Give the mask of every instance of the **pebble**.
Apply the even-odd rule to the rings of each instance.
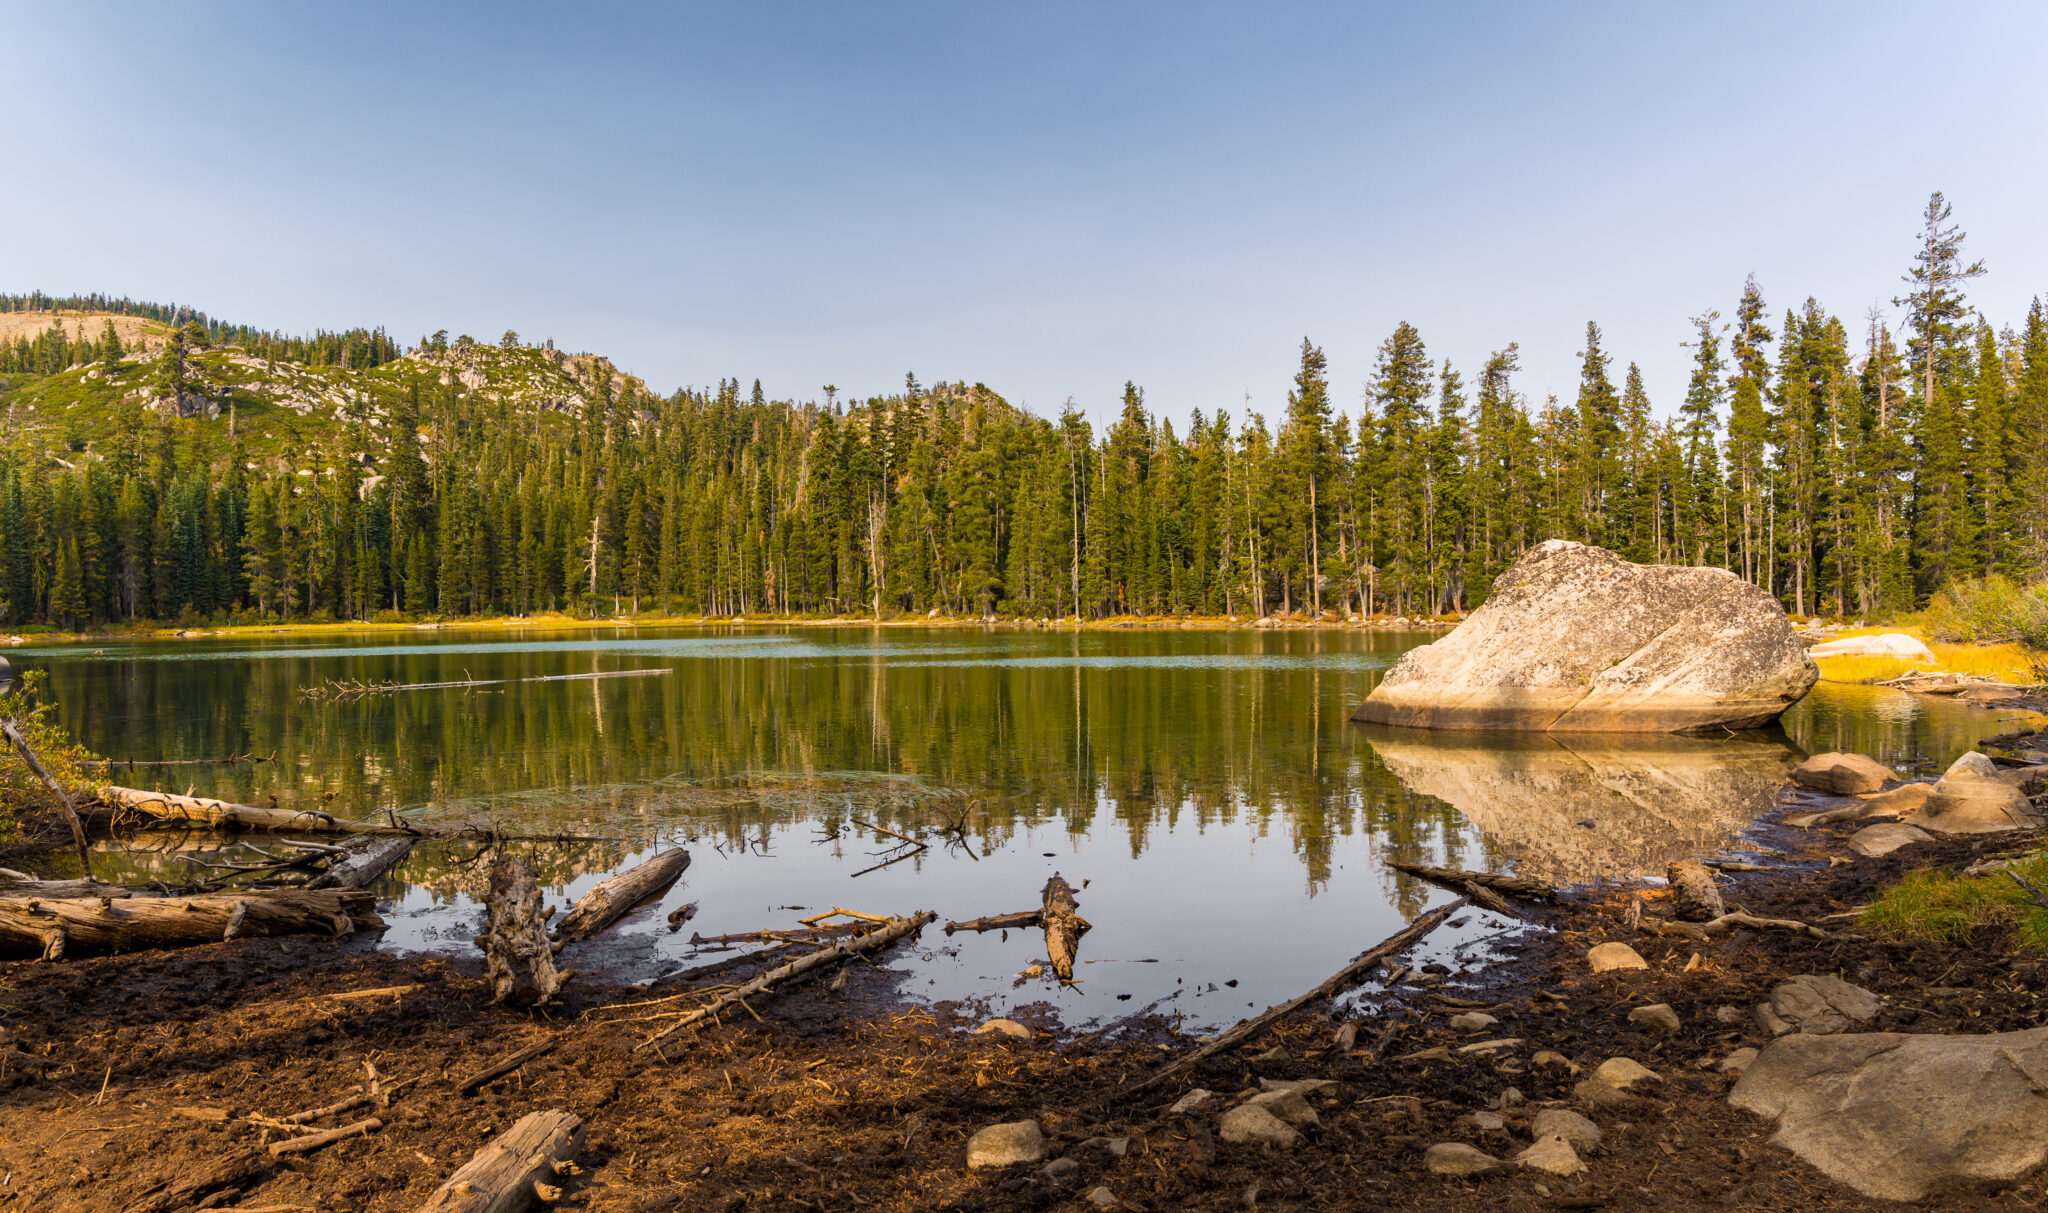
[[[1610,942],[1597,945],[1587,951],[1587,961],[1595,973],[1624,970],[1645,970],[1649,966],[1632,947],[1624,943]]]
[[[1264,1063],[1279,1063],[1291,1060],[1291,1056],[1283,1046],[1276,1046],[1258,1055],[1254,1060]]]
[[[1561,1136],[1548,1136],[1540,1139],[1533,1145],[1516,1156],[1515,1161],[1525,1167],[1564,1177],[1570,1177],[1584,1172],[1587,1168],[1569,1142]]]
[[[995,1018],[984,1023],[974,1030],[973,1035],[997,1034],[1022,1039],[1032,1039],[1034,1034],[1028,1027],[1016,1021],[1006,1018]]]
[[[1468,1114],[1463,1121],[1481,1132],[1500,1131],[1506,1129],[1506,1122],[1502,1116],[1492,1112],[1481,1111]]]
[[[1338,1028],[1333,1039],[1333,1047],[1340,1052],[1348,1053],[1356,1047],[1359,1026],[1355,1021],[1345,1023]]]
[[[1096,1207],[1105,1209],[1118,1207],[1121,1203],[1117,1197],[1105,1185],[1092,1190],[1086,1197],[1090,1204]]]
[[[1071,1157],[1063,1157],[1047,1163],[1043,1169],[1042,1173],[1046,1178],[1057,1181],[1062,1180],[1080,1170],[1080,1163]]]
[[[1472,1146],[1462,1143],[1439,1143],[1428,1148],[1424,1155],[1424,1164],[1427,1170],[1440,1175],[1467,1176],[1487,1173],[1498,1169],[1505,1165],[1502,1161]]]
[[[1114,1157],[1121,1158],[1127,1156],[1129,1145],[1129,1138],[1125,1136],[1114,1137],[1098,1136],[1085,1140],[1082,1144],[1083,1149],[1101,1149]]]
[[[1248,1103],[1226,1113],[1219,1122],[1219,1135],[1225,1142],[1269,1145],[1290,1150],[1301,1142],[1301,1134],[1264,1107]]]
[[[1744,1024],[1750,1016],[1741,1008],[1730,1005],[1724,1004],[1716,1007],[1713,1014],[1715,1020],[1719,1025],[1730,1026]]]
[[[1488,1055],[1514,1048],[1522,1043],[1521,1038],[1503,1038],[1499,1039],[1475,1042],[1461,1047],[1456,1051],[1461,1054],[1483,1054]]]
[[[1639,1082],[1661,1083],[1663,1079],[1653,1071],[1633,1060],[1625,1057],[1616,1057],[1602,1063],[1594,1072],[1593,1080],[1614,1089],[1625,1090]]]
[[[1264,1091],[1293,1091],[1305,1096],[1334,1095],[1338,1092],[1340,1085],[1335,1079],[1310,1079],[1288,1080],[1259,1078],[1259,1086]]]
[[[1576,1147],[1590,1149],[1599,1145],[1603,1133],[1595,1123],[1580,1114],[1564,1109],[1546,1109],[1536,1114],[1531,1125],[1531,1133],[1538,1140],[1550,1137],[1559,1137]]]
[[[1714,1068],[1721,1073],[1740,1073],[1747,1070],[1755,1061],[1758,1055],[1758,1049],[1748,1047],[1736,1050],[1720,1061]]]
[[[967,1165],[969,1169],[1037,1162],[1044,1158],[1046,1151],[1045,1139],[1035,1119],[991,1125],[975,1133],[967,1143]]]
[[[1198,1088],[1190,1091],[1173,1104],[1169,1110],[1170,1114],[1183,1116],[1200,1114],[1220,1098],[1216,1093],[1207,1089]]]
[[[1495,1025],[1500,1021],[1495,1017],[1478,1011],[1469,1011],[1451,1017],[1449,1024],[1454,1030],[1471,1032],[1482,1031]]]
[[[1541,1067],[1563,1068],[1569,1073],[1576,1073],[1580,1071],[1580,1067],[1561,1054],[1551,1050],[1543,1050],[1534,1054],[1531,1059],[1531,1064]]]
[[[1675,1011],[1667,1004],[1655,1004],[1635,1007],[1628,1015],[1628,1022],[1647,1028],[1668,1033],[1675,1033],[1681,1029],[1681,1022]]]

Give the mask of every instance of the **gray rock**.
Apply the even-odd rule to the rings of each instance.
[[[1356,1047],[1359,1025],[1354,1021],[1347,1021],[1336,1030],[1333,1040],[1333,1046],[1338,1052],[1347,1053]]]
[[[1079,1171],[1080,1165],[1078,1161],[1070,1157],[1063,1157],[1049,1161],[1041,1171],[1046,1178],[1056,1181],[1063,1180]]]
[[[1506,1127],[1506,1120],[1495,1112],[1477,1111],[1462,1118],[1463,1122],[1482,1132],[1503,1131]]]
[[[1922,809],[1933,792],[1934,785],[1929,783],[1908,783],[1860,802],[1859,818],[1903,818],[1918,812]],[[1820,815],[1829,818],[1832,813]]]
[[[1577,1073],[1580,1068],[1568,1058],[1560,1053],[1549,1050],[1542,1050],[1534,1054],[1529,1061],[1534,1066],[1565,1069],[1568,1073]]]
[[[1188,1092],[1172,1105],[1168,1112],[1174,1115],[1187,1116],[1200,1114],[1214,1105],[1220,1098],[1214,1091],[1198,1088]]]
[[[1335,1095],[1341,1085],[1334,1079],[1309,1079],[1287,1080],[1260,1078],[1259,1084],[1262,1091],[1294,1091],[1304,1096]]]
[[[1882,1004],[1875,994],[1831,976],[1821,975],[1801,975],[1780,983],[1772,989],[1769,999],[1757,1007],[1756,1015],[1759,1026],[1775,1037],[1798,1031],[1816,1036],[1842,1032],[1873,1018]]]
[[[1984,754],[1973,751],[1959,757],[1935,785],[1921,809],[1904,819],[1910,823],[1946,833],[1984,833],[2031,827],[2039,823],[2024,792],[2000,777],[1999,769]]]
[[[1745,1047],[1732,1052],[1715,1065],[1716,1071],[1722,1073],[1744,1073],[1753,1065],[1759,1054],[1757,1049]]]
[[[1456,1030],[1471,1032],[1482,1031],[1499,1023],[1496,1017],[1478,1011],[1468,1011],[1452,1016],[1449,1021],[1449,1026]]]
[[[1899,777],[1891,769],[1864,755],[1842,752],[1831,752],[1811,756],[1788,773],[1793,782],[1815,790],[1840,795],[1851,795],[1878,791],[1888,782],[1895,782]]]
[[[1638,1026],[1657,1031],[1676,1033],[1683,1026],[1676,1012],[1667,1004],[1652,1004],[1631,1009],[1627,1021]]]
[[[1106,1136],[1096,1136],[1085,1140],[1080,1148],[1099,1150],[1120,1159],[1128,1154],[1129,1138],[1125,1136],[1110,1137]]]
[[[1590,966],[1595,973],[1624,970],[1638,970],[1647,969],[1648,965],[1634,949],[1625,943],[1610,942],[1597,945],[1588,950],[1587,959]]]
[[[1432,1173],[1451,1176],[1470,1176],[1484,1174],[1499,1170],[1508,1164],[1467,1144],[1454,1142],[1432,1145],[1425,1151],[1424,1166]]]
[[[1778,603],[1766,592],[1721,569],[1635,565],[1607,550],[1561,540],[1540,543],[1496,580],[1484,603],[1445,638],[1404,654],[1353,716],[1362,722],[1423,727],[1585,732],[1674,732],[1711,727],[1750,728],[1768,724],[1811,689],[1819,674]]]
[[[1276,1046],[1258,1055],[1254,1060],[1264,1063],[1277,1063],[1291,1060],[1291,1056],[1284,1046]]]
[[[1587,1168],[1570,1143],[1560,1136],[1541,1137],[1536,1143],[1516,1156],[1515,1161],[1522,1166],[1562,1177],[1568,1177],[1583,1173]]]
[[[1597,1068],[1590,1080],[1616,1090],[1627,1090],[1637,1085],[1661,1083],[1663,1079],[1653,1071],[1626,1057],[1617,1057],[1604,1062]]]
[[[1910,824],[1897,821],[1882,821],[1864,828],[1850,837],[1848,845],[1850,849],[1866,857],[1880,857],[1907,845],[1932,840],[1930,835]]]
[[[1741,1008],[1731,1005],[1724,1004],[1716,1007],[1713,1016],[1717,1023],[1726,1026],[1733,1026],[1743,1023],[1749,1017]]]
[[[1027,1026],[1007,1018],[996,1018],[985,1022],[974,1030],[973,1035],[997,1034],[1020,1039],[1032,1039],[1035,1035]]]
[[[1088,1193],[1086,1198],[1090,1204],[1097,1208],[1107,1209],[1118,1207],[1122,1202],[1105,1186],[1099,1186]]]
[[[1219,1123],[1219,1134],[1225,1142],[1267,1145],[1291,1150],[1302,1141],[1300,1133],[1265,1107],[1250,1102],[1224,1114]]]
[[[1243,1106],[1261,1107],[1279,1119],[1291,1125],[1302,1127],[1320,1124],[1318,1115],[1299,1091],[1288,1089],[1265,1091],[1248,1099]]]
[[[1732,1105],[1778,1121],[1773,1140],[1831,1177],[1873,1197],[1903,1201],[2015,1180],[2048,1160],[2048,1027],[2020,1032],[1964,1036],[1869,1033],[1838,1036],[1788,1035],[1767,1045],[1729,1094]]]
[[[1035,1119],[991,1125],[975,1133],[967,1143],[967,1165],[969,1169],[1037,1162],[1045,1158],[1046,1146],[1040,1127]]]
[[[1602,1131],[1588,1118],[1566,1109],[1552,1108],[1537,1112],[1530,1126],[1532,1135],[1539,1140],[1550,1137],[1559,1137],[1578,1148],[1591,1149],[1598,1146],[1602,1138]]]

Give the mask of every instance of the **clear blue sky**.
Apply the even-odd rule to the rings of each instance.
[[[663,389],[736,375],[782,398],[894,390],[903,378],[979,380],[1045,415],[1071,396],[1099,419],[1128,377],[1176,424],[1193,408],[1279,412],[1304,334],[1327,349],[1337,401],[1355,412],[1378,343],[1404,318],[1465,372],[1510,340],[1524,349],[1523,390],[1571,395],[1584,322],[1597,319],[1619,364],[1640,361],[1661,414],[1683,390],[1688,315],[1731,306],[1752,271],[1775,312],[1813,295],[1860,332],[1863,312],[1897,294],[1926,194],[1944,189],[1990,273],[1970,294],[1996,324],[2016,323],[2048,281],[2048,110],[2038,97],[2048,6],[1883,5],[734,4],[726,7],[106,4],[0,4],[0,68],[10,110],[0,211],[0,290],[99,291],[194,304],[223,319],[295,330],[383,324],[408,343],[440,327],[490,340],[506,329],[604,353]]]

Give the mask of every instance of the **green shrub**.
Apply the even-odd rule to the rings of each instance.
[[[74,741],[54,720],[54,704],[42,698],[44,671],[30,670],[19,675],[12,694],[0,700],[0,719],[13,719],[48,773],[68,790],[90,785],[96,773],[82,765],[95,756]],[[0,843],[16,839],[21,822],[38,819],[61,819],[61,809],[45,785],[29,769],[10,744],[0,743]]]
[[[1951,584],[1936,594],[1927,611],[1927,630],[1936,639],[1957,642],[1992,643],[2018,642],[2036,650],[2048,650],[2048,581],[2023,588],[2003,576],[1996,575]]]

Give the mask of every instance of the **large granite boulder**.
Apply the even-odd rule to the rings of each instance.
[[[1772,1140],[1832,1177],[1871,1197],[1913,1202],[1944,1193],[2009,1183],[2048,1160],[2048,1027],[2018,1032],[1962,1036],[1873,1033],[1827,1036],[1794,1033],[1766,1045],[1730,1093],[1731,1104],[1779,1122]]]
[[[2001,777],[2001,772],[1984,754],[1974,751],[1963,754],[1948,768],[1919,809],[1901,818],[1912,824],[1947,833],[1983,833],[2028,828],[2038,824],[2026,793]]]
[[[1768,593],[1720,569],[1634,564],[1601,548],[1552,539],[1536,546],[1497,580],[1485,603],[1447,637],[1404,654],[1352,717],[1357,721],[1428,728],[1582,732],[1664,732],[1756,728],[1770,723],[1809,691],[1819,675],[1781,607]]]

